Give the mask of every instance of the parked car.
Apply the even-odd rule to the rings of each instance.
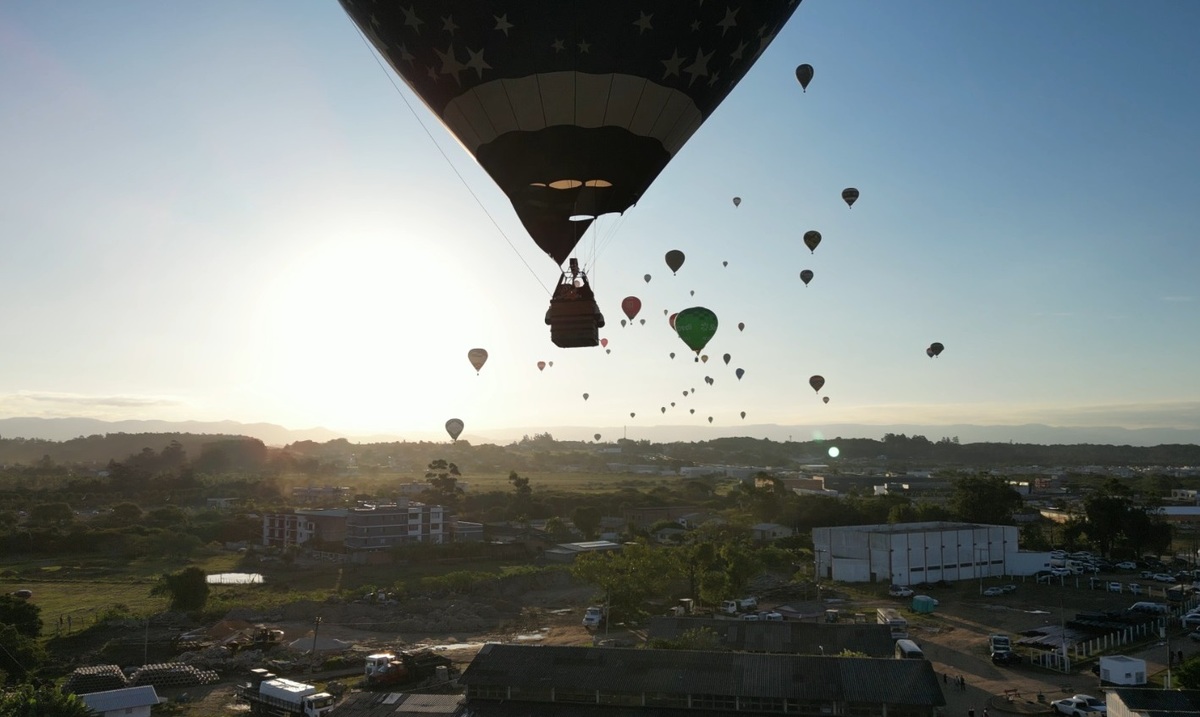
[[[1200,627],[1200,612],[1191,612],[1181,617],[1181,624],[1186,627]]]
[[[1153,579],[1155,573],[1151,570],[1142,570],[1139,574],[1139,578],[1144,579]]]
[[[1050,704],[1056,713],[1070,717],[1097,717],[1101,714],[1098,709],[1089,704],[1086,700],[1081,700],[1076,697],[1071,697],[1054,701]]]
[[[1117,581],[1109,582],[1107,588],[1109,592],[1114,592],[1119,593],[1123,592],[1123,587],[1121,582]]]
[[[1187,637],[1194,641],[1200,641],[1200,629],[1195,630],[1195,631],[1188,633]]]
[[[1132,561],[1124,561],[1116,564],[1115,568],[1122,570],[1137,570],[1137,564]]]
[[[1107,713],[1107,708],[1106,701],[1090,695],[1082,694],[1075,694],[1072,699],[1082,701],[1101,714],[1106,715]]]
[[[1128,590],[1131,594],[1138,595],[1142,594],[1143,590],[1142,586],[1137,583],[1128,583]]]
[[[1009,666],[1022,663],[1022,657],[1017,653],[1013,651],[1007,651],[1003,652],[995,652],[991,653],[991,661],[995,664]]]
[[[1065,568],[1053,568],[1051,571],[1051,575],[1054,577],[1064,577],[1072,575],[1072,570]]]
[[[582,625],[586,628],[597,628],[603,623],[604,617],[604,611],[602,607],[592,606],[586,609],[585,614],[582,621]]]
[[[1002,588],[998,587],[989,587],[983,591],[983,595],[989,597],[994,597],[1003,595],[1005,592]]]
[[[1166,583],[1175,583],[1176,579],[1174,575],[1169,574],[1165,573],[1155,573],[1150,578],[1156,581]]]
[[[1001,585],[1001,590],[1006,594],[1015,592],[1017,589],[1017,584],[1007,584],[1002,586]]]
[[[904,598],[913,596],[914,592],[909,586],[893,585],[889,589],[889,595],[893,597],[899,597]]]

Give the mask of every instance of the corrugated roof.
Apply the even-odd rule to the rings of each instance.
[[[845,650],[859,652],[871,657],[893,657],[894,643],[887,625],[840,623],[836,624],[792,621],[747,621],[689,617],[655,617],[650,619],[647,636],[649,640],[676,640],[689,630],[710,629],[716,634],[722,647],[736,651],[816,655],[836,655]]]
[[[594,690],[629,693],[656,692],[848,702],[862,702],[941,707],[945,702],[939,681],[929,661],[698,651],[486,644],[459,680],[469,686],[495,685],[529,689],[554,687],[575,690]]]
[[[159,698],[153,686],[139,686],[79,695],[79,696],[93,711],[103,714],[108,711],[132,708],[158,704]]]
[[[346,695],[344,699],[338,704],[334,713],[340,717],[450,717],[458,711],[462,702],[462,695],[422,694],[387,692],[354,692]]]
[[[1117,688],[1110,691],[1132,712],[1159,715],[1200,715],[1200,690],[1169,690],[1138,688]]]

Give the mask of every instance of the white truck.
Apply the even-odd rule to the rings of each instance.
[[[327,692],[320,692],[315,686],[277,677],[264,669],[259,668],[251,671],[251,682],[239,685],[236,696],[250,704],[250,714],[266,717],[285,716],[321,717],[334,709],[335,697]]]
[[[742,612],[757,610],[758,602],[756,597],[749,597],[735,600],[727,600],[722,603],[720,609],[721,612],[728,615],[735,615]]]

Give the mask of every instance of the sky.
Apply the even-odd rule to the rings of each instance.
[[[572,426],[583,432],[670,425],[738,434],[740,424],[1023,424],[1200,429],[1200,209],[1200,98],[1191,81],[1200,74],[1200,3],[1099,0],[989,2],[806,0],[748,74],[627,213],[600,219],[578,248],[607,319],[607,349],[557,349],[542,318],[559,269],[527,236],[506,197],[414,94],[384,68],[335,0],[80,3],[7,0],[0,16],[0,416],[233,420],[403,436],[441,435],[446,419],[461,418],[467,431]],[[710,307],[721,324],[698,364],[663,316],[690,306]],[[644,322],[621,327],[621,299],[639,296]],[[798,63],[813,64],[816,76],[804,93],[793,75]],[[663,261],[672,248],[688,257],[676,276]],[[477,346],[490,354],[478,375],[466,357]],[[824,240],[811,254],[800,238],[814,228]],[[839,196],[850,185],[862,192],[851,210]],[[818,395],[807,382],[816,373],[827,381]],[[946,348],[935,360],[924,351],[935,340]]]

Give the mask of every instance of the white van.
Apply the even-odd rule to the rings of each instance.
[[[1129,612],[1160,615],[1165,615],[1169,614],[1169,607],[1165,604],[1152,602],[1140,601],[1134,603],[1128,610]]]
[[[923,652],[915,642],[909,639],[898,639],[895,644],[895,657],[898,659],[925,659]]]

